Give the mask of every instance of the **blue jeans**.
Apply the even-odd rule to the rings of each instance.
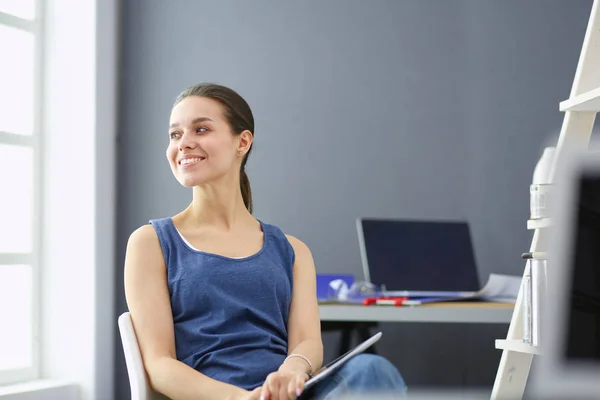
[[[386,359],[378,355],[366,354],[359,354],[348,361],[337,371],[301,395],[299,400],[331,400],[339,398],[344,395],[365,394],[374,394],[381,393],[389,396],[406,397],[407,388],[405,382],[396,368]]]

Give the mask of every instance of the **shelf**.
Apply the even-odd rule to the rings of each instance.
[[[560,103],[560,111],[591,111],[600,112],[600,87],[592,90],[564,101]]]
[[[498,339],[495,343],[496,349],[508,350],[522,353],[533,354],[542,354],[541,349],[538,347],[533,346],[527,343],[523,343],[522,341],[518,340],[510,340]]]
[[[552,220],[549,218],[542,218],[544,219],[528,220],[527,223],[527,229],[531,230],[543,228],[548,228],[552,226]]]

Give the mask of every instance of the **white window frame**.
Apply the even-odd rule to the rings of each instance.
[[[0,269],[5,265],[25,264],[30,266],[32,271],[32,341],[31,345],[32,363],[30,367],[0,371],[0,385],[2,385],[33,380],[40,377],[40,325],[41,321],[40,304],[41,249],[42,215],[42,193],[43,189],[42,170],[42,141],[41,137],[42,115],[42,72],[43,42],[42,38],[43,26],[43,0],[35,0],[35,18],[31,20],[23,19],[0,11],[0,25],[20,29],[34,34],[34,97],[33,101],[34,111],[33,131],[31,135],[25,135],[0,131],[0,144],[7,144],[31,148],[33,152],[33,187],[34,193],[33,210],[33,245],[31,253],[0,253]],[[8,321],[8,329],[10,329],[10,321]]]

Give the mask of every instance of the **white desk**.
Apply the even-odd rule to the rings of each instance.
[[[440,303],[417,306],[405,306],[401,307],[387,306],[373,306],[326,304],[319,304],[321,322],[345,322],[429,322],[452,323],[497,323],[506,324],[510,323],[515,304],[454,302],[452,303]]]

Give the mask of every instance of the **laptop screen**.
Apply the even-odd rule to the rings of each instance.
[[[363,262],[365,257],[368,264],[368,277],[371,282],[378,285],[384,284],[387,290],[444,291],[475,291],[480,289],[468,223],[462,222],[442,222],[394,220],[363,219],[358,222],[362,228],[362,240]]]

